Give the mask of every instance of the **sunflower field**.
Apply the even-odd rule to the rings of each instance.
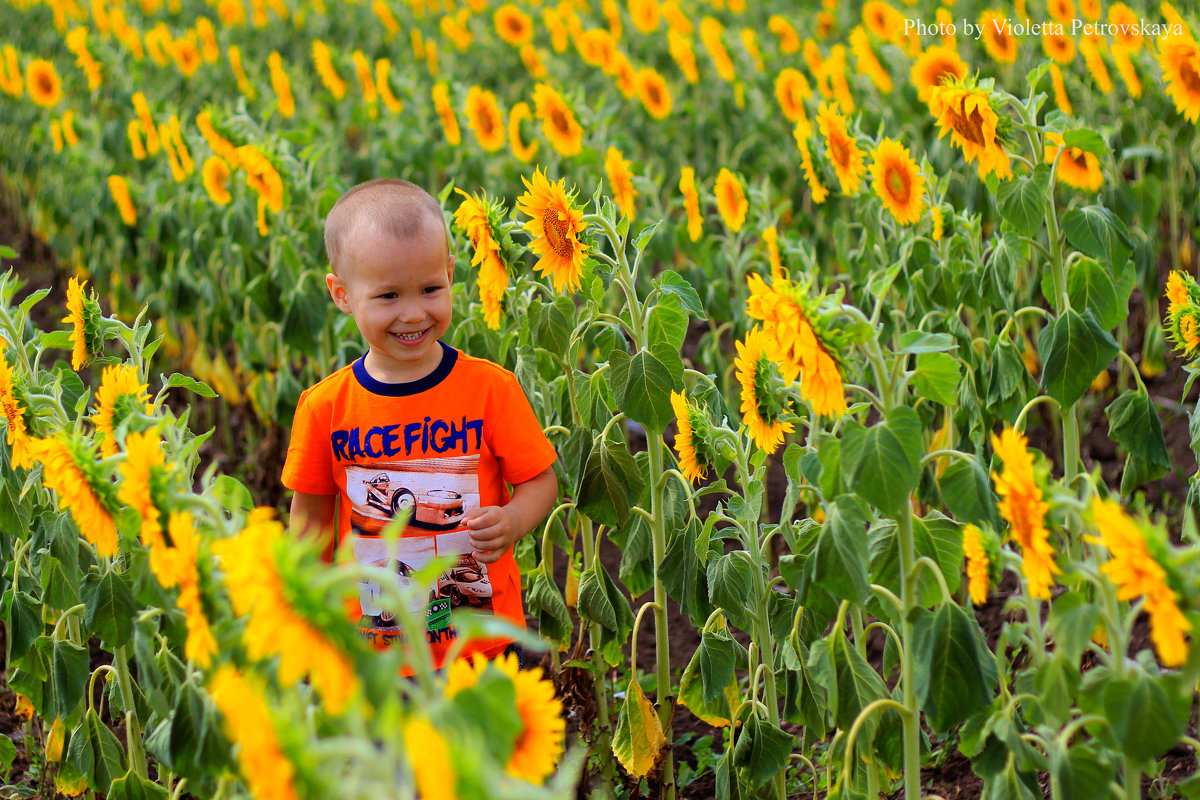
[[[1200,423],[1193,386],[1200,354],[1200,10],[1184,0],[819,0],[0,0],[0,633],[0,798],[769,798],[986,797],[1006,800],[1199,797]],[[515,548],[530,631],[456,613],[457,638],[515,636],[525,655],[433,665],[414,605],[446,565],[436,561],[405,581],[291,534],[278,473],[300,392],[363,354],[359,331],[328,299],[322,221],[347,188],[376,177],[407,178],[438,196],[454,241],[453,319],[445,342],[513,371],[557,453],[558,504]],[[386,651],[370,648],[342,608],[370,580],[411,638]]]

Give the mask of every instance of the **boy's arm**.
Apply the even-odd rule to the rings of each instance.
[[[527,533],[550,512],[558,495],[558,483],[553,467],[549,467],[541,473],[527,481],[514,485],[512,497],[506,506],[489,506],[473,509],[464,516],[476,558],[483,563],[495,563],[518,540]]]
[[[335,523],[334,518],[336,495],[307,494],[297,491],[293,496],[290,507],[291,516],[289,530],[295,536],[316,537],[326,551],[333,540]]]

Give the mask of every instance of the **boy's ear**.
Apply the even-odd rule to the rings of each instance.
[[[334,273],[331,272],[326,274],[326,283],[331,297],[336,306],[345,313],[352,313],[347,297],[347,291],[344,283],[341,278]]]

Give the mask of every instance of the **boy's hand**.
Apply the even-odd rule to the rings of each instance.
[[[463,519],[469,530],[470,541],[475,550],[475,557],[481,562],[488,564],[495,563],[527,531],[521,530],[513,514],[507,507],[495,506],[485,506],[472,509],[465,514]]]

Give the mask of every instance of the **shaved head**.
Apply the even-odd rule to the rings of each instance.
[[[333,272],[340,276],[344,272],[347,246],[356,232],[367,226],[398,241],[427,236],[437,236],[445,240],[449,238],[440,204],[423,189],[409,181],[393,179],[377,179],[357,185],[345,193],[335,204],[326,218],[324,236],[326,250]]]

